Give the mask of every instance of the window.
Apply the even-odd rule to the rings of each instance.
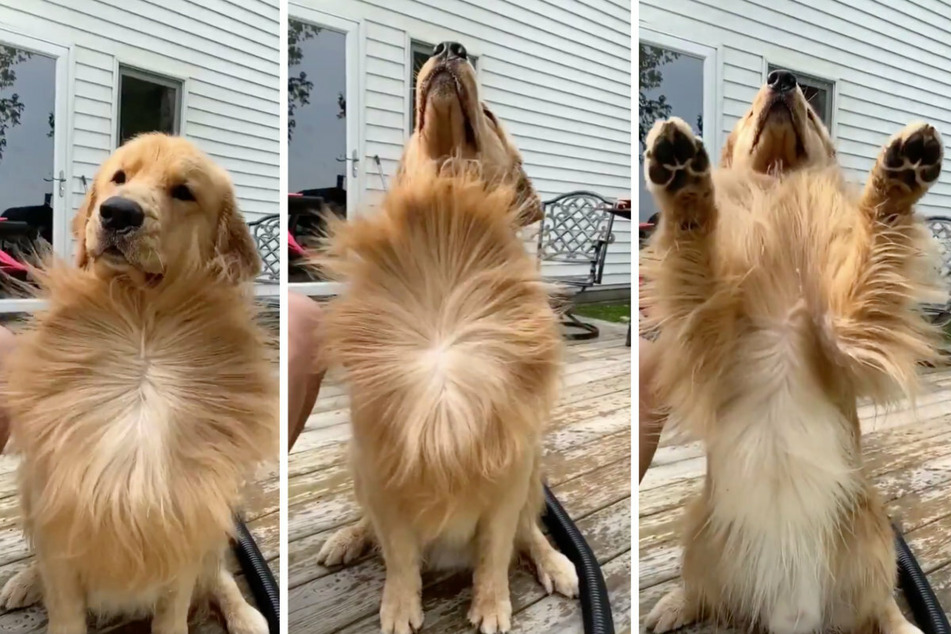
[[[411,135],[415,127],[415,122],[416,84],[417,76],[420,70],[432,54],[435,45],[412,41],[411,46],[411,60],[412,72],[410,86],[410,123],[409,132]],[[477,57],[470,55],[469,60],[473,67],[477,69]]]
[[[119,90],[118,145],[120,145],[137,134],[156,131],[171,134],[179,134],[182,86],[181,82],[127,67],[120,67]]]
[[[647,42],[642,39],[639,43],[639,144],[641,160],[646,147],[646,136],[656,121],[676,116],[681,118],[693,127],[695,133],[703,137],[705,98],[705,58]],[[658,212],[655,202],[646,185],[641,168],[639,179],[639,218],[642,223]]]
[[[832,125],[834,82],[821,79],[789,69],[796,75],[801,89],[805,97],[827,128],[831,131]],[[781,66],[769,64],[767,74],[775,70],[784,70]]]

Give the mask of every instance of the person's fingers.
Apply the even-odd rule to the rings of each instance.
[[[288,393],[288,450],[292,448],[302,430],[318,396],[323,374],[317,370],[317,359],[319,352],[319,345],[317,334],[322,319],[322,310],[316,301],[291,291],[288,295],[288,375],[287,379]]]
[[[0,325],[0,368],[4,364],[15,344],[15,336],[10,330]],[[10,422],[9,417],[2,403],[0,403],[0,453],[3,453],[5,447],[8,441],[10,434]]]

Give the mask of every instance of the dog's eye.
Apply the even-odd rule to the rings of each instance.
[[[126,175],[123,170],[119,170],[112,176],[112,182],[118,184],[122,184],[126,182]]]
[[[190,189],[185,185],[181,184],[172,188],[170,194],[173,198],[184,201],[194,201],[195,199]]]

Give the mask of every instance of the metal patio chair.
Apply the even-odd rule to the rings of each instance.
[[[539,231],[537,256],[541,262],[565,265],[585,266],[585,273],[554,274],[546,276],[548,280],[563,286],[566,290],[573,289],[575,297],[590,287],[601,283],[608,245],[615,240],[612,232],[614,216],[610,211],[613,202],[595,193],[586,191],[577,191],[564,194],[544,202],[544,217]],[[599,329],[592,324],[581,321],[575,314],[573,307],[565,311],[563,325],[570,329],[567,338],[574,340],[592,339],[599,337]]]
[[[948,292],[944,303],[924,305],[923,310],[935,322],[944,325],[951,321],[951,218],[940,216],[929,217],[926,221],[934,239],[938,243],[941,259],[939,271],[940,278]]]
[[[256,281],[259,283],[272,285],[280,283],[280,252],[281,248],[279,214],[271,214],[263,217],[248,224],[262,262],[262,271]]]

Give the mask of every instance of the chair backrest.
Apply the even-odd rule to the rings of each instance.
[[[280,283],[280,253],[281,247],[279,214],[271,214],[252,222],[248,225],[253,237],[262,261],[262,271],[257,281],[261,283],[272,284]]]
[[[613,202],[598,194],[586,191],[574,191],[543,202],[544,215],[539,232],[537,255],[540,260],[544,261],[592,265],[590,271],[591,283],[599,283],[608,244],[613,241],[612,229],[614,216],[611,212]]]

